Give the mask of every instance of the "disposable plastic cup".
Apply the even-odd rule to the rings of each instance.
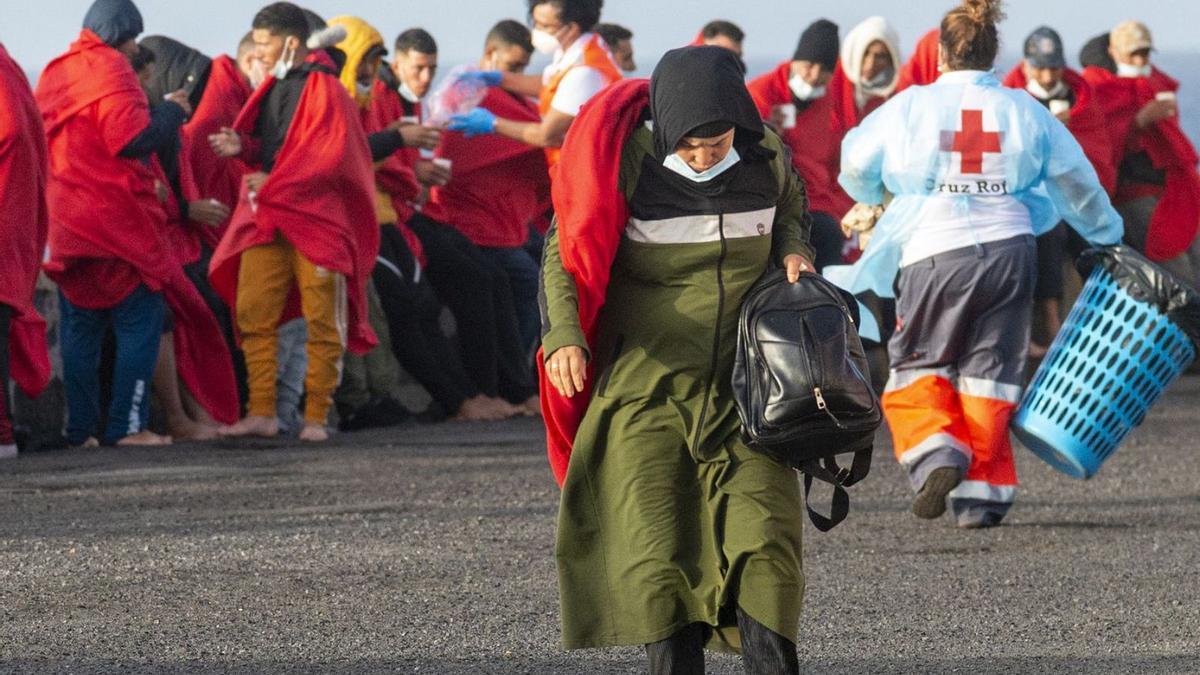
[[[793,129],[796,125],[797,109],[794,104],[788,103],[777,107],[781,117],[781,126],[785,129]]]

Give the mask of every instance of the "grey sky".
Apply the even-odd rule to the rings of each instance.
[[[702,24],[713,18],[728,18],[747,31],[747,60],[755,65],[789,57],[800,30],[815,18],[826,17],[840,24],[843,34],[859,20],[874,14],[884,15],[898,27],[906,55],[919,35],[935,24],[955,0],[663,0],[607,0],[604,19],[631,27],[640,64],[648,68],[664,51],[690,41]],[[1006,51],[1017,52],[1025,35],[1041,23],[1051,25],[1062,33],[1071,61],[1084,41],[1128,17],[1143,19],[1154,33],[1156,44],[1163,51],[1200,51],[1196,30],[1200,22],[1200,3],[1193,0],[1012,0],[1006,4],[1009,17],[1002,27]],[[327,18],[341,14],[358,14],[381,30],[389,42],[403,29],[417,24],[428,29],[438,41],[445,66],[475,57],[486,30],[501,18],[525,18],[526,0],[299,0]],[[144,15],[147,33],[167,34],[210,54],[232,51],[262,1],[256,0],[136,0]],[[28,72],[36,73],[74,39],[90,0],[1,0],[0,5],[0,40]]]

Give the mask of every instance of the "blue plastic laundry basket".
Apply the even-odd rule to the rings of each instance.
[[[1092,477],[1130,431],[1142,422],[1147,412],[1171,382],[1184,371],[1196,357],[1196,347],[1183,330],[1156,306],[1132,296],[1103,265],[1094,267],[1079,298],[1025,394],[1012,422],[1012,429],[1024,445],[1055,468],[1081,480]]]

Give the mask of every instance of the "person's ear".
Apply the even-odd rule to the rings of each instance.
[[[946,61],[945,52],[943,47],[939,42],[938,47],[937,57],[938,69],[939,72],[946,72]]]
[[[299,38],[295,36],[287,36],[284,41],[284,48],[294,51],[298,50],[301,45],[301,42]]]

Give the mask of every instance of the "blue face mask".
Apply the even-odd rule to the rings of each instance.
[[[739,162],[740,158],[736,148],[731,148],[729,153],[718,163],[702,172],[696,172],[676,153],[671,153],[663,162],[663,166],[675,173],[694,182],[701,183],[712,180]]]

